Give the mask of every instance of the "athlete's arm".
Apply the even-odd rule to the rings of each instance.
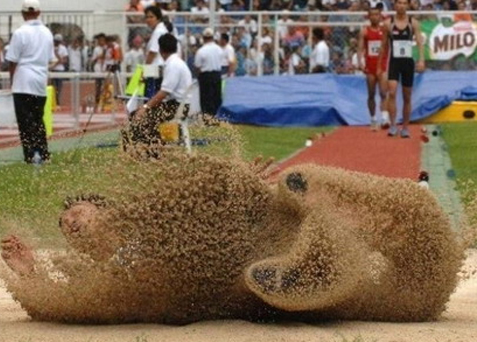
[[[425,69],[424,48],[419,22],[415,19],[413,17],[412,22],[413,30],[415,33],[415,38],[418,49],[419,57],[416,67],[417,72],[423,72]]]
[[[363,70],[364,68],[364,66],[362,64],[363,56],[364,40],[365,32],[366,28],[363,27],[360,31],[358,43],[357,58],[358,56],[358,69]]]

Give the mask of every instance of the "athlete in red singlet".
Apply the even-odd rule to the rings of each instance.
[[[384,71],[379,77],[377,74],[379,53],[381,46],[383,34],[381,23],[382,19],[381,10],[378,8],[371,8],[368,12],[368,17],[370,21],[370,25],[362,28],[359,38],[358,53],[359,67],[366,74],[368,93],[368,98],[367,102],[371,119],[371,126],[373,130],[377,130],[378,126],[378,121],[375,114],[376,108],[375,93],[376,95],[376,87],[378,84],[381,101],[380,104],[381,117],[382,117],[381,125],[384,129],[389,127],[389,115],[387,111],[387,77],[385,72],[387,67],[387,58],[384,58],[380,69]]]

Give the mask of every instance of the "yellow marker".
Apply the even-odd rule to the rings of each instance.
[[[109,112],[112,110],[113,102],[113,95],[114,87],[111,81],[109,80],[105,80],[104,83],[103,88],[104,88],[101,94],[100,100],[100,104],[99,104],[101,111],[105,112]]]
[[[50,137],[53,133],[53,112],[56,108],[56,105],[55,90],[53,86],[47,86],[47,98],[44,109],[43,121],[45,126],[46,132],[47,137]]]
[[[137,65],[137,66],[126,88],[126,95],[132,95],[135,93],[139,96],[144,96],[145,92],[145,84],[143,81],[143,73],[144,69],[143,65]],[[137,89],[137,94],[136,92]]]
[[[180,137],[179,126],[180,125],[176,122],[166,122],[159,124],[158,130],[162,141],[165,142],[178,142]]]
[[[477,120],[477,101],[454,101],[452,104],[440,110],[434,114],[430,116],[419,121],[419,123],[433,123],[452,122],[473,121]]]

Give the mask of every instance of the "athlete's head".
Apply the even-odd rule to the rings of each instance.
[[[395,3],[394,8],[397,14],[405,14],[407,9],[408,9],[410,2],[409,0],[395,0]]]
[[[376,7],[373,7],[368,10],[368,17],[372,26],[378,26],[381,20],[381,9],[380,9]]]

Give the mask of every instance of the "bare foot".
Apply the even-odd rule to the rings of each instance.
[[[6,237],[1,240],[1,248],[2,250],[1,255],[4,260],[9,267],[16,273],[22,276],[30,274],[34,272],[35,261],[33,255],[31,248],[21,241],[16,235],[11,235]]]

